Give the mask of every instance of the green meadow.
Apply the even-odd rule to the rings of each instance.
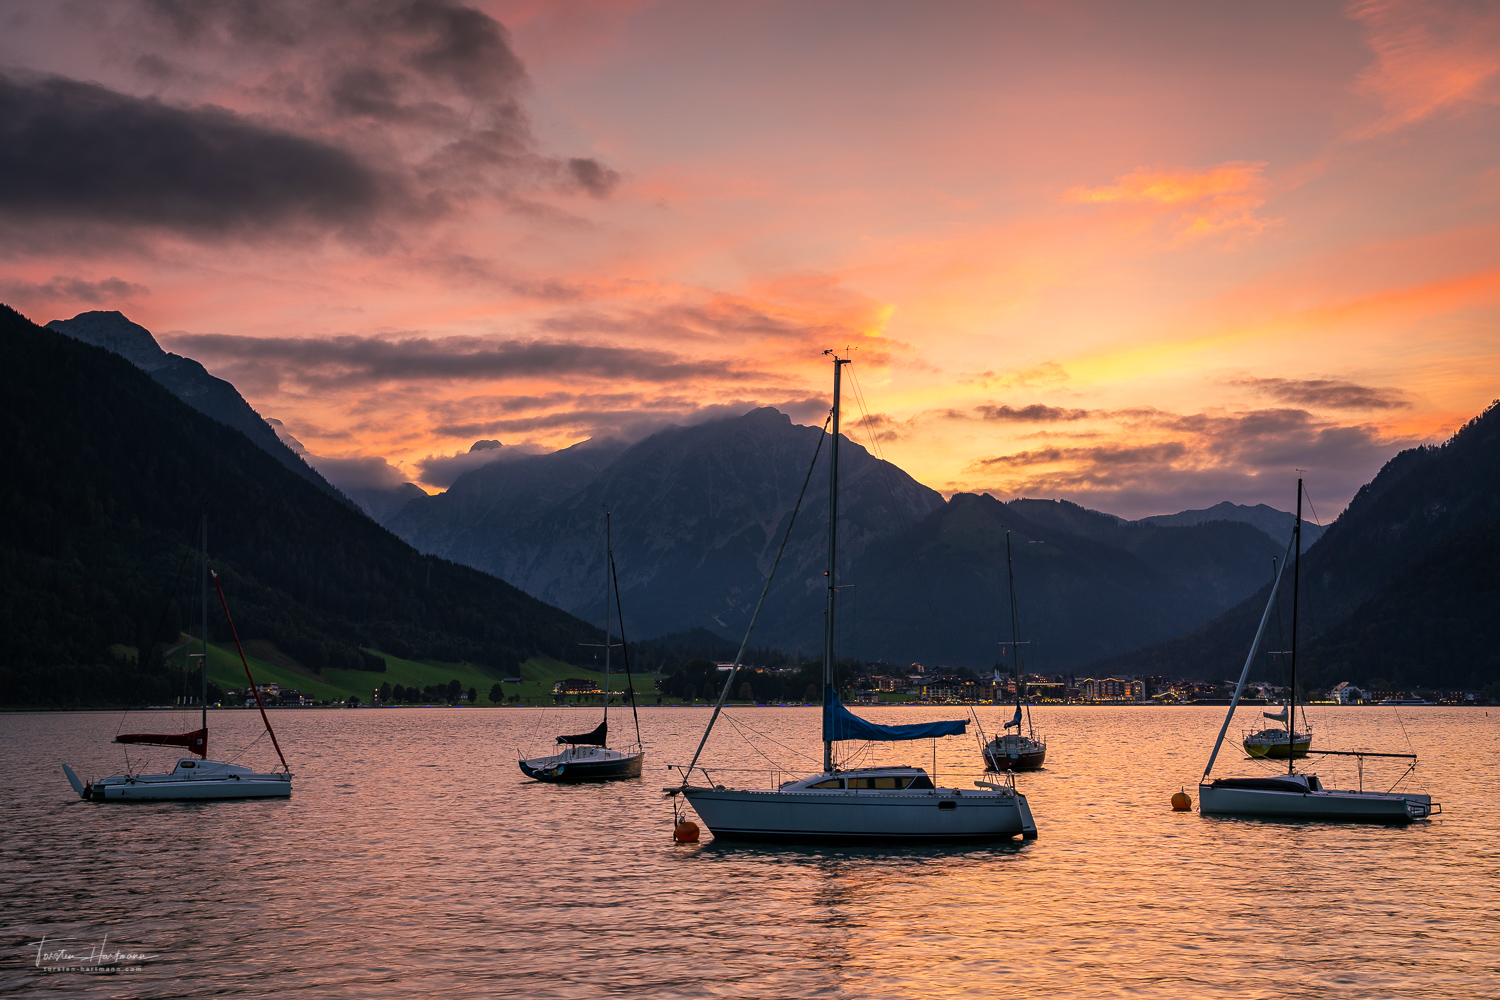
[[[246,651],[255,682],[299,690],[306,696],[319,701],[344,702],[353,694],[368,705],[375,689],[385,682],[395,686],[424,688],[457,680],[466,693],[471,687],[478,692],[477,706],[497,705],[490,698],[491,688],[503,679],[502,674],[474,664],[406,660],[371,649],[386,660],[385,672],[329,669],[313,675],[274,650],[251,643],[256,652]],[[552,705],[555,701],[552,691],[554,683],[569,678],[590,679],[603,686],[604,673],[543,657],[535,657],[520,665],[520,684],[502,683],[504,698],[519,694],[521,704]],[[226,690],[243,690],[247,683],[240,659],[234,649],[212,644],[208,645],[209,679]],[[656,692],[652,676],[635,675],[635,689],[642,703],[655,703]],[[173,652],[168,660],[180,667],[187,665],[188,654],[197,652],[199,644],[196,640]],[[612,692],[624,692],[627,681],[622,671],[611,672],[608,686]]]

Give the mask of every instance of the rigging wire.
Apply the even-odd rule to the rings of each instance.
[[[715,723],[722,711],[764,605],[777,569],[784,554],[819,456],[833,418],[833,413],[831,408],[818,439],[807,473],[791,513],[782,541],[767,577],[761,595],[733,664],[703,735],[690,763],[683,773],[684,788],[706,744]]]

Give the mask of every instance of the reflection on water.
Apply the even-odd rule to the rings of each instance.
[[[665,764],[688,760],[708,710],[643,709],[640,722],[650,749],[642,781],[573,786],[531,784],[515,768],[517,749],[537,749],[590,713],[497,710],[281,711],[273,716],[298,779],[291,801],[114,805],[79,802],[57,766],[67,760],[86,778],[119,771],[122,748],[109,745],[120,716],[103,712],[0,717],[5,836],[0,843],[0,993],[81,996],[233,995],[371,997],[954,997],[993,993],[1076,997],[1499,996],[1500,813],[1498,712],[1430,708],[1390,709],[1310,709],[1320,745],[1404,750],[1408,741],[1423,758],[1416,781],[1446,807],[1438,821],[1399,828],[1238,821],[1171,812],[1168,797],[1184,784],[1192,795],[1223,710],[1207,708],[1040,708],[1035,715],[1050,739],[1047,770],[1016,778],[1038,820],[1040,839],[987,846],[878,848],[673,845]],[[786,756],[778,743],[816,756],[817,709],[738,709],[747,737],[774,740],[752,748],[729,726],[708,748],[718,778]],[[977,744],[960,738],[877,748],[869,762],[921,764],[963,788],[981,775]],[[43,936],[87,947],[98,941],[153,957],[112,976],[36,970],[36,945]],[[259,724],[253,713],[218,712],[209,719],[220,749],[249,745]],[[876,722],[944,718],[941,709],[871,710]],[[1316,763],[1325,780],[1353,784],[1353,763]],[[1261,768],[1225,748],[1221,774]],[[265,763],[270,747],[256,744],[242,762]]]

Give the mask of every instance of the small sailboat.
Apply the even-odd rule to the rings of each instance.
[[[857,716],[842,705],[834,683],[834,626],[837,596],[838,456],[841,368],[850,361],[833,355],[834,375],[830,443],[829,535],[824,632],[822,725],[823,771],[769,788],[731,788],[715,783],[704,770],[705,785],[690,783],[702,750],[727,698],[791,530],[790,523],[750,625],[705,733],[680,785],[663,790],[670,796],[683,795],[718,840],[835,841],[878,843],[1034,838],[1037,831],[1024,795],[1017,792],[1012,779],[974,782],[976,790],[940,787],[924,769],[910,766],[842,768],[835,749],[846,741],[910,741],[964,734],[968,719],[903,725],[877,725]]]
[[[1389,823],[1405,823],[1439,813],[1442,807],[1425,794],[1395,791],[1395,787],[1385,792],[1363,790],[1365,758],[1392,758],[1409,760],[1403,779],[1415,768],[1416,754],[1357,751],[1306,751],[1311,754],[1357,757],[1360,777],[1358,789],[1343,790],[1324,787],[1317,775],[1295,771],[1296,753],[1286,752],[1287,770],[1269,775],[1209,779],[1273,607],[1285,567],[1283,559],[1220,732],[1199,785],[1200,813],[1260,818],[1281,818]],[[1290,553],[1294,556],[1291,646],[1289,653],[1292,695],[1285,713],[1284,748],[1296,748],[1292,719],[1295,699],[1303,483],[1299,478],[1296,515]]]
[[[610,539],[610,515],[606,511],[606,548],[604,672],[604,715],[599,725],[588,733],[556,736],[556,743],[568,747],[560,753],[518,760],[520,770],[528,777],[545,782],[578,782],[635,778],[641,775],[644,755],[624,633],[622,616],[620,617],[621,641],[618,645],[624,656],[627,684],[636,736],[635,743],[624,751],[607,747],[608,728],[609,678],[611,669],[612,623],[610,600],[612,583],[616,613],[620,612],[618,584]]]
[[[202,578],[202,641],[199,655],[201,720],[198,730],[177,734],[132,733],[116,736],[115,743],[183,748],[198,756],[180,758],[169,773],[126,773],[83,782],[68,764],[61,765],[69,782],[81,798],[97,801],[176,801],[290,797],[292,777],[268,718],[235,629],[218,576],[207,569],[207,523],[205,514],[201,526]],[[241,765],[208,759],[207,683],[208,583],[211,576],[216,589],[265,727],[281,763],[281,769],[260,773]]]
[[[1299,758],[1306,757],[1312,742],[1311,727],[1304,723],[1303,731],[1294,731],[1290,725],[1285,728],[1272,727],[1246,735],[1241,742],[1246,752],[1251,758],[1285,760],[1291,754]],[[1287,723],[1293,711],[1290,699],[1279,713],[1262,712],[1264,719]]]
[[[1016,708],[1013,718],[1004,724],[1004,730],[1016,729],[1016,733],[1002,732],[984,745],[982,753],[988,770],[997,772],[1037,770],[1044,765],[1046,754],[1046,741],[1038,738],[1031,723],[1029,705],[1025,707],[1026,734],[1021,734],[1024,694],[1024,672],[1022,668],[1022,643],[1019,639],[1018,612],[1013,567],[1010,532],[1006,536],[1012,639],[1008,644],[1012,651],[1012,673],[1016,694]],[[1002,683],[999,670],[995,669],[994,680],[997,687]]]

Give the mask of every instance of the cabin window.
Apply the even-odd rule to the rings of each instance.
[[[872,777],[850,778],[847,786],[856,789],[900,789],[906,787],[907,779],[894,776],[880,776]]]
[[[912,789],[932,789],[935,787],[929,777],[925,775],[920,775],[913,779],[908,787]]]
[[[940,801],[939,806],[940,810],[953,810],[957,808],[957,801]]]
[[[838,789],[844,787],[843,779],[829,779],[807,786],[809,789]]]
[[[179,763],[182,768],[190,768],[195,767],[195,762],[188,760],[184,760]]]

